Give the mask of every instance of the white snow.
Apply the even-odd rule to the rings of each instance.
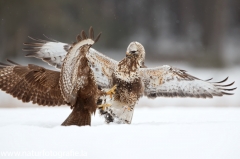
[[[5,155],[19,155],[17,158],[47,158],[106,158],[133,159],[148,158],[152,159],[156,158],[171,159],[240,159],[240,108],[183,108],[170,107],[158,108],[136,108],[134,114],[132,125],[105,124],[103,118],[96,114],[92,120],[92,126],[79,127],[75,126],[63,127],[60,125],[69,114],[71,110],[67,107],[38,107],[34,108],[0,108],[0,158],[10,158]]]
[[[104,158],[129,159],[153,158],[170,159],[240,159],[240,96],[239,67],[226,69],[194,69],[185,65],[173,64],[176,67],[188,70],[189,73],[203,79],[214,77],[214,81],[219,81],[229,76],[229,82],[236,81],[233,87],[239,87],[234,91],[235,95],[231,96],[218,97],[211,99],[169,98],[158,98],[154,100],[145,98],[141,99],[136,107],[131,125],[104,124],[104,119],[97,114],[92,118],[92,126],[79,127],[75,126],[65,127],[59,126],[67,117],[71,111],[69,107],[42,107],[35,105],[23,103],[0,91],[0,158],[48,158],[52,159],[57,158],[95,158],[99,159]]]

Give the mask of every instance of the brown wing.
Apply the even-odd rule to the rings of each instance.
[[[87,34],[83,31],[77,36],[77,40],[69,50],[64,60],[61,71],[60,76],[60,84],[62,93],[65,100],[73,105],[75,104],[77,99],[78,93],[80,89],[85,89],[85,87],[92,81],[88,78],[91,77],[93,81],[94,80],[93,75],[90,70],[86,56],[88,52],[90,47],[98,40],[101,34],[102,33],[99,34],[95,40],[94,39],[94,33],[92,27],[90,27],[89,32],[89,37],[87,37]]]
[[[66,104],[61,94],[59,83],[60,72],[49,70],[42,67],[30,64],[27,66],[16,65],[12,65],[0,64],[0,89],[24,102],[28,102],[32,101],[34,104],[51,106],[62,105]]]

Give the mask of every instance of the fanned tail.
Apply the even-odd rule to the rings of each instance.
[[[71,113],[68,117],[61,125],[64,126],[76,125],[79,126],[91,125],[91,114],[88,110],[80,109],[75,107]]]

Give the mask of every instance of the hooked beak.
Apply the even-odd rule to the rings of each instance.
[[[127,52],[126,53],[127,56],[131,56],[131,53]]]
[[[136,55],[136,51],[129,51],[131,52],[126,52],[126,56],[131,56]]]

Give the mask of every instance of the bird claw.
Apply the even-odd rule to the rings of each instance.
[[[117,85],[114,85],[110,90],[106,92],[106,95],[109,95],[112,100],[112,96],[116,93]]]
[[[124,106],[125,110],[132,111],[134,109],[130,106]]]
[[[104,104],[98,105],[98,108],[102,108],[102,110],[105,110],[106,108],[111,106],[111,104],[106,103]]]

